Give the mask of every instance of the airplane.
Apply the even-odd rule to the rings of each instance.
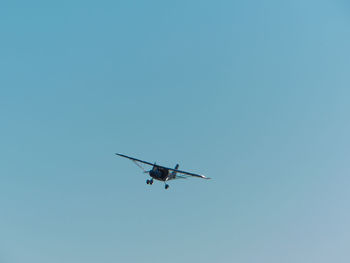
[[[206,179],[212,179],[208,177],[203,176],[205,175],[196,174],[184,171],[178,170],[179,166],[177,163],[174,169],[158,165],[156,163],[152,164],[152,163],[137,159],[123,154],[118,153],[114,153],[117,155],[131,160],[132,161],[146,173],[148,173],[151,177],[151,179],[147,179],[146,182],[147,184],[152,185],[153,183],[153,179],[161,181],[163,181],[165,185],[165,189],[169,189],[169,185],[166,182],[170,180],[181,179],[186,179],[189,177],[196,177]],[[143,168],[140,164],[141,163],[152,166],[152,169],[148,171]],[[178,174],[182,174],[183,175],[178,175]]]

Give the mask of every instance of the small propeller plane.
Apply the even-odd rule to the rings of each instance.
[[[210,178],[203,175],[196,174],[184,171],[178,170],[179,166],[179,164],[176,165],[174,169],[158,165],[156,163],[152,164],[152,163],[141,160],[131,157],[127,156],[123,154],[116,153],[116,155],[129,159],[132,161],[146,173],[148,173],[151,177],[151,179],[147,179],[146,183],[150,185],[154,184],[153,183],[153,179],[157,180],[162,181],[165,183],[165,189],[169,189],[169,185],[166,182],[170,180],[179,179],[186,179],[190,177],[196,177],[206,179],[210,179]],[[143,168],[140,164],[141,163],[152,166],[152,169],[148,171]],[[182,174],[180,175],[177,174]]]

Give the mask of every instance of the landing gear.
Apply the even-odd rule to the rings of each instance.
[[[165,184],[165,189],[168,189],[169,187],[169,185],[167,184]]]
[[[147,178],[146,183],[152,185],[153,183],[153,179],[149,180]]]

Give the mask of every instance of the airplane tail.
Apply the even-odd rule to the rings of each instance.
[[[171,174],[171,178],[174,179],[172,178],[176,178],[177,171],[176,173],[174,170]],[[179,164],[176,164],[175,168],[173,169],[177,170],[179,168]]]

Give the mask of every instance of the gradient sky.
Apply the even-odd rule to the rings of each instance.
[[[350,262],[350,178],[350,6],[346,0],[272,1],[159,1],[5,1],[0,2],[0,164],[0,263],[182,262],[299,263]],[[178,162],[181,169],[205,174],[214,180],[189,179],[171,182],[168,191],[160,181],[151,186],[146,185],[147,176],[131,162],[115,156],[115,151],[164,165],[174,166]]]

